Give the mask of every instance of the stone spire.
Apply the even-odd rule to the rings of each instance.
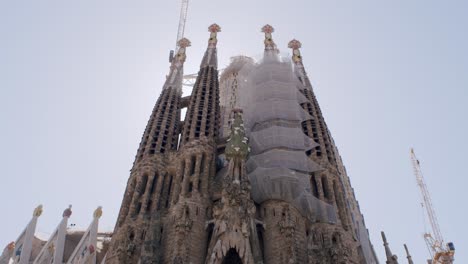
[[[397,256],[392,254],[391,250],[388,243],[384,232],[382,231],[381,233],[382,239],[384,243],[383,244],[385,248],[386,258],[387,258],[386,263],[389,264],[398,264],[397,257]]]
[[[160,95],[154,107],[142,138],[122,202],[112,241],[106,259],[107,263],[132,263],[139,260],[147,229],[151,227],[151,218],[164,214],[170,205],[170,193],[172,188],[173,174],[167,172],[167,161],[169,156],[176,152],[179,140],[181,103],[183,72],[183,68],[186,57],[186,50],[191,44],[188,39],[183,38],[178,41],[178,50],[172,61],[171,66]],[[99,214],[99,209],[95,212]]]
[[[169,74],[163,87],[163,89],[165,89],[169,87],[174,85],[181,90],[182,86],[181,84],[183,76],[183,66],[186,59],[186,48],[190,46],[191,46],[191,42],[186,38],[183,38],[178,41],[178,45],[179,49],[178,49],[177,53],[172,61]]]
[[[295,66],[295,69],[296,73],[300,79],[304,86],[309,85],[310,85],[310,82],[306,82],[306,80],[308,81],[307,75],[304,68],[300,51],[301,46],[302,46],[301,42],[295,39],[293,39],[288,43],[288,47],[292,49],[292,60]]]
[[[208,29],[210,33],[210,37],[208,41],[208,46],[202,61],[198,75],[190,99],[184,123],[181,142],[182,146],[192,140],[202,138],[213,139],[218,136],[220,114],[219,107],[219,91],[216,48],[217,42],[217,32],[221,31],[220,25],[212,24]]]
[[[171,206],[168,213],[168,219],[172,219],[173,223],[164,228],[162,241],[169,240],[174,241],[174,246],[164,248],[163,263],[204,263],[207,247],[206,243],[208,235],[205,223],[210,214],[211,203],[209,189],[216,170],[215,166],[220,115],[218,74],[217,65],[217,33],[221,31],[220,25],[212,24],[208,29],[210,35],[207,46],[189,101],[181,135],[180,146],[177,153],[177,158],[174,162],[175,172],[174,188],[171,194]]]
[[[264,26],[263,26],[261,30],[265,35],[264,43],[265,47],[264,54],[264,60],[267,61],[278,61],[278,55],[279,51],[274,41],[273,42],[272,33],[274,32],[274,28],[270,25],[268,24]]]
[[[210,32],[210,37],[208,41],[208,47],[204,55],[204,57],[201,64],[201,68],[208,66],[211,66],[217,69],[217,48],[216,50],[217,42],[217,33],[221,31],[221,27],[215,23],[208,27],[208,31]]]
[[[336,160],[335,154],[333,150],[333,143],[319,105],[314,93],[303,63],[303,59],[300,50],[302,45],[300,41],[293,39],[288,43],[288,47],[292,49],[292,60],[294,64],[294,69],[298,78],[304,86],[303,93],[310,103],[303,103],[302,106],[314,119],[309,122],[303,123],[303,128],[306,134],[319,144],[311,153],[313,158],[317,161],[322,159],[324,153],[328,163],[335,164]]]
[[[409,252],[408,248],[406,244],[404,244],[404,246],[406,253],[408,261],[408,264],[414,264],[414,261],[413,263],[412,258]]]

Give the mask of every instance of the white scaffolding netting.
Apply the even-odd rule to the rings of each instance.
[[[279,125],[274,125],[266,129],[255,131],[250,133],[250,139],[251,155],[256,155],[268,150],[275,148],[280,148],[286,145],[291,149],[296,150],[309,150],[319,145],[314,142],[311,138],[303,134],[302,131],[296,128],[277,126]]]
[[[268,58],[251,68],[244,82],[239,88],[239,102],[244,111],[244,119],[246,131],[249,138],[251,150],[250,156],[247,162],[247,171],[252,187],[252,197],[258,203],[274,199],[286,201],[295,207],[305,216],[314,221],[318,221],[336,223],[336,214],[333,206],[316,198],[310,188],[310,178],[312,173],[320,170],[319,166],[304,153],[318,145],[303,133],[300,123],[313,118],[299,105],[308,101],[298,90],[301,84],[298,79],[293,73],[290,61],[282,62],[278,59]]]
[[[251,155],[247,162],[247,171],[250,172],[258,168],[285,168],[297,171],[306,172],[313,172],[319,170],[320,168],[317,164],[308,158],[304,153],[304,151],[297,151],[278,149],[274,149],[257,155]]]

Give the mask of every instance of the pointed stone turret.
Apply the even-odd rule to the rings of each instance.
[[[300,41],[293,39],[288,43],[288,47],[292,49],[292,60],[294,64],[294,69],[297,76],[303,85],[304,88],[302,92],[309,101],[309,103],[303,103],[302,107],[315,119],[308,122],[303,123],[304,132],[317,143],[320,144],[310,154],[313,159],[320,162],[325,157],[327,163],[336,164],[336,158],[333,149],[333,143],[319,105],[314,93],[313,89],[303,64],[303,59],[300,50],[302,45]]]
[[[182,93],[183,65],[186,59],[186,50],[191,44],[188,39],[184,38],[178,41],[179,48],[177,53],[174,58],[170,67],[170,71],[163,86],[161,94],[154,108],[141,142],[136,161],[140,161],[145,157],[160,153],[164,153],[169,150],[176,150],[178,141],[180,113],[180,100]]]
[[[220,25],[212,24],[208,29],[210,33],[210,37],[208,41],[208,46],[203,58],[198,75],[192,93],[184,122],[184,127],[182,132],[181,147],[194,140],[200,139],[204,138],[212,143],[214,139],[218,136],[219,124],[219,89],[217,63],[217,33],[221,31]]]
[[[404,246],[406,253],[408,261],[408,264],[414,264],[414,261],[413,263],[412,258],[409,252],[408,248],[406,244],[404,244]]]
[[[308,153],[310,158],[318,163],[327,170],[320,174],[314,173],[311,177],[311,186],[312,190],[316,190],[317,198],[325,201],[334,203],[337,208],[337,212],[340,218],[342,227],[346,230],[351,230],[351,216],[347,205],[341,176],[337,166],[334,150],[334,144],[314,93],[303,64],[303,59],[300,50],[302,45],[300,41],[293,39],[288,43],[288,47],[292,49],[292,61],[294,65],[294,70],[303,87],[301,92],[309,100],[301,103],[302,108],[313,118],[302,123],[303,132],[318,144],[315,148]],[[333,189],[328,188],[325,186],[333,186]],[[323,155],[324,150],[326,155]]]
[[[397,256],[392,254],[391,250],[388,243],[384,232],[382,230],[381,234],[386,255],[386,263],[389,264],[398,264],[397,257]]]

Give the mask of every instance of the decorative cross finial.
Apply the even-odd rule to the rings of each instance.
[[[265,49],[268,50],[276,50],[276,45],[273,40],[271,32],[272,33],[274,32],[274,28],[270,25],[268,24],[264,26],[263,26],[261,30],[261,32],[265,33],[265,41],[264,39]]]
[[[208,43],[210,48],[215,48],[217,43],[217,32],[221,32],[221,28],[218,24],[214,23],[208,27],[208,31],[210,32],[210,37]]]
[[[191,41],[186,38],[181,38],[177,43],[179,47],[179,48],[175,57],[173,61],[173,63],[171,67],[173,68],[177,66],[181,66],[185,61],[186,57],[186,48],[190,46],[191,46]]]
[[[185,48],[191,46],[191,44],[190,40],[187,39],[187,38],[183,38],[178,41],[178,46],[181,48]]]
[[[100,205],[94,212],[93,214],[94,218],[100,218],[102,215],[102,208]]]
[[[263,32],[267,34],[270,34],[274,32],[274,28],[271,25],[267,24],[266,25],[262,27],[261,32]]]
[[[13,252],[15,248],[15,242],[13,241],[9,243],[6,247],[6,248],[9,252]]]
[[[302,57],[300,53],[300,49],[302,45],[301,42],[295,39],[293,39],[288,43],[288,47],[292,49],[293,50],[292,61],[293,59],[294,63],[298,63],[302,62]]]
[[[43,206],[42,205],[38,205],[34,210],[33,215],[34,217],[38,217],[42,214],[43,210]]]
[[[68,208],[64,210],[63,215],[63,217],[70,217],[72,213],[71,208],[72,208],[72,204],[71,206],[70,204]]]

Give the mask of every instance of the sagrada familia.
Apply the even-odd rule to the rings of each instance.
[[[114,231],[104,248],[97,245],[97,225],[91,225],[93,231],[84,234],[79,245],[64,256],[64,248],[70,236],[54,240],[56,244],[42,245],[39,256],[20,259],[25,250],[15,258],[12,245],[4,251],[3,259],[13,257],[13,263],[27,263],[186,264],[288,264],[299,263],[322,264],[374,264],[379,262],[372,246],[365,223],[344,165],[323,116],[304,66],[300,51],[301,43],[293,39],[287,46],[292,49],[292,58],[282,58],[272,36],[274,29],[268,24],[261,29],[265,36],[263,58],[257,61],[245,56],[233,57],[230,64],[219,75],[217,55],[217,40],[221,27],[214,23],[209,28],[209,39],[191,95],[182,97],[183,70],[190,41],[184,38],[178,42],[179,48],[172,59],[170,70],[142,137],[129,178]],[[382,233],[388,264],[398,263]],[[95,224],[101,213],[99,207],[94,216]],[[182,109],[186,109],[185,119],[181,119]],[[64,220],[72,213],[65,211]],[[55,252],[60,248],[60,258]],[[413,262],[408,254],[408,264]]]

